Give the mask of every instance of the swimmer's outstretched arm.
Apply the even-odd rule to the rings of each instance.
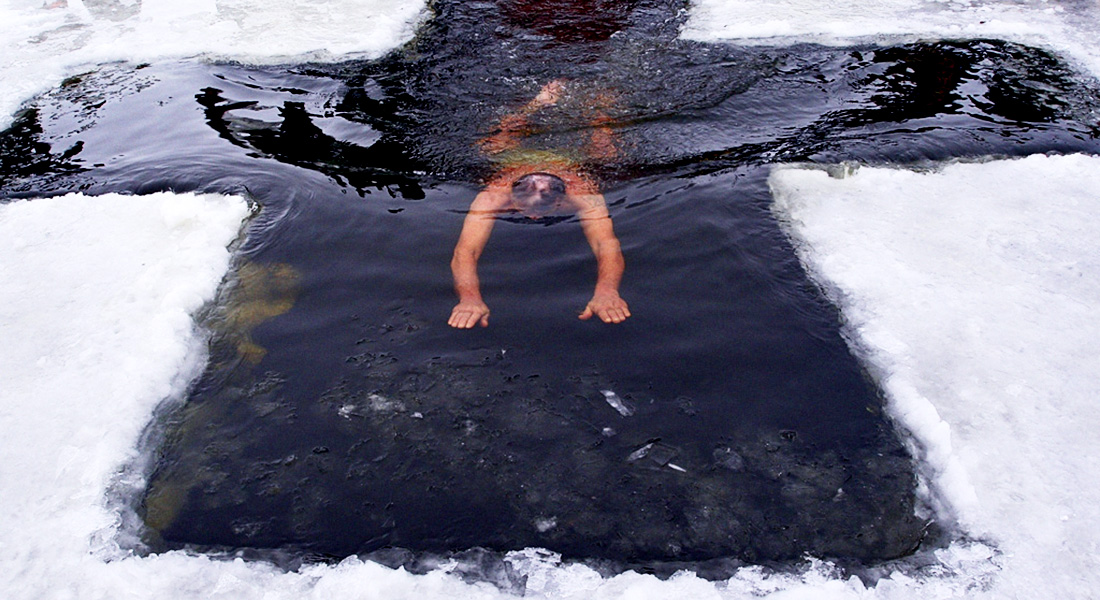
[[[577,197],[574,201],[583,208],[578,212],[583,230],[597,260],[597,280],[593,296],[579,316],[583,320],[596,316],[606,323],[621,323],[631,315],[628,305],[619,295],[618,289],[625,269],[625,264],[619,241],[613,231],[612,223],[602,195],[598,194]]]
[[[507,189],[499,185],[492,185],[478,194],[467,213],[459,239],[454,250],[451,266],[455,290],[459,300],[447,323],[452,327],[469,329],[479,324],[483,327],[487,327],[490,312],[481,295],[477,267],[478,260],[490,237],[497,213],[503,209],[508,200]]]

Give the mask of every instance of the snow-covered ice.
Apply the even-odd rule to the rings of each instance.
[[[105,63],[119,61],[138,63],[169,58],[199,57],[261,63],[377,57],[412,37],[419,22],[426,16],[425,0],[324,0],[304,3],[288,0],[84,0],[2,0],[0,8],[0,128],[7,127],[21,102],[60,83],[64,78]]]
[[[890,399],[892,413],[912,433],[935,488],[968,534],[989,540],[1004,553],[1004,564],[993,588],[1003,597],[1064,598],[1091,596],[1100,584],[1100,462],[1100,404],[1100,319],[1100,220],[1100,157],[1080,156],[1034,156],[1025,159],[949,165],[936,172],[866,168],[839,180],[818,169],[780,168],[771,177],[777,213],[786,221],[806,265],[843,312],[851,342],[865,356]]]
[[[905,41],[948,39],[1000,39],[1044,47],[1063,54],[1095,75],[1100,75],[1100,46],[1096,42],[1100,27],[1100,7],[1097,3],[1066,0],[843,0],[832,2],[817,2],[809,0],[693,0],[693,8],[683,33],[685,37],[705,41],[725,41],[744,44],[786,44],[801,42],[844,45],[854,43],[896,43]]]

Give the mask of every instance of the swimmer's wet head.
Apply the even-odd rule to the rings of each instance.
[[[566,182],[559,177],[547,173],[538,172],[525,175],[515,180],[512,185],[511,192],[512,203],[517,210],[530,217],[537,218],[552,212],[565,204],[566,196]]]

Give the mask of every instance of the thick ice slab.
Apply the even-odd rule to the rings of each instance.
[[[201,55],[214,58],[263,63],[296,60],[325,60],[378,56],[410,39],[426,4],[420,0],[374,0],[367,2],[336,0],[313,2],[234,0],[178,2],[171,0],[62,0],[58,2],[35,0],[11,0],[0,5],[0,81],[0,128],[4,128],[21,102],[60,82],[64,78],[100,64],[117,61],[144,62]]]
[[[1100,73],[1100,53],[1094,45],[1100,26],[1100,14],[1094,4],[1065,1],[1031,0],[942,1],[916,0],[882,0],[823,3],[806,0],[785,0],[778,2],[753,2],[749,0],[693,0],[693,7],[682,34],[689,39],[746,43],[785,44],[808,41],[818,43],[845,45],[858,42],[911,39],[1003,39],[1047,47],[1074,57],[1094,73]]]
[[[106,489],[122,463],[131,458],[154,406],[182,388],[201,356],[191,315],[213,294],[229,263],[228,245],[236,236],[248,209],[241,198],[167,194],[90,197],[78,194],[0,205],[0,351],[0,419],[3,425],[0,459],[0,567],[10,588],[0,594],[8,598],[46,597],[48,590],[67,589],[89,573],[78,574],[83,566],[104,566],[98,557],[115,554],[107,541],[119,516],[104,506]]]
[[[821,170],[779,169],[772,176],[777,212],[788,221],[804,260],[847,315],[853,343],[864,351],[892,401],[894,414],[912,431],[934,473],[934,483],[970,534],[995,540],[1006,555],[1004,571],[994,586],[996,594],[1057,598],[1087,596],[1097,585],[1100,488],[1094,481],[1100,455],[1094,428],[1100,417],[1095,399],[1100,393],[1100,327],[1095,317],[1100,307],[1100,261],[1095,250],[1100,228],[1095,216],[1100,207],[1100,158],[1085,156],[1036,156],[1020,160],[948,165],[934,174],[890,169],[861,169],[853,176],[837,180]]]

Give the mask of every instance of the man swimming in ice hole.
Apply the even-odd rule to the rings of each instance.
[[[571,212],[577,214],[586,238],[597,260],[597,279],[593,295],[578,317],[585,321],[594,315],[606,323],[620,323],[631,316],[627,303],[619,296],[618,290],[625,264],[604,198],[593,180],[582,172],[577,161],[553,152],[519,149],[521,139],[529,130],[528,117],[543,108],[557,104],[564,91],[564,83],[556,80],[544,86],[538,95],[517,112],[502,118],[499,132],[482,141],[483,149],[502,165],[472,202],[455,248],[451,264],[455,288],[459,300],[447,322],[454,328],[471,328],[478,324],[488,326],[490,311],[481,296],[477,268],[478,260],[488,241],[497,216],[516,212],[535,219],[552,213]],[[589,123],[592,127],[586,153],[589,158],[610,158],[616,153],[607,119],[601,112]]]

